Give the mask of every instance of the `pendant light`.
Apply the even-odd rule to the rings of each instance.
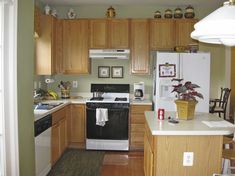
[[[194,39],[198,40],[201,42],[215,44],[222,44],[228,46],[235,46],[235,0],[230,0],[226,2],[224,2],[224,5],[207,16],[194,25],[195,30],[191,33],[191,37]]]

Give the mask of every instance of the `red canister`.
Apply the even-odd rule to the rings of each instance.
[[[164,109],[160,109],[159,107],[158,112],[158,119],[160,120],[164,120],[164,116],[165,110]]]

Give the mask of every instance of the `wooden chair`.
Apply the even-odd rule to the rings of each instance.
[[[210,102],[210,107],[209,112],[212,113],[218,113],[219,115],[220,118],[221,116],[221,112],[223,115],[224,120],[226,116],[226,111],[228,100],[230,95],[231,89],[227,88],[221,88],[221,90],[220,99],[211,99]]]

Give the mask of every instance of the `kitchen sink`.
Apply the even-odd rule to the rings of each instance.
[[[34,110],[50,110],[64,103],[58,102],[51,102],[49,103],[39,103],[35,105],[34,106]]]

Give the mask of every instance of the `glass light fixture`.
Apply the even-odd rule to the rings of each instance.
[[[228,46],[235,46],[235,0],[230,0],[226,2],[224,2],[224,5],[207,16],[194,25],[195,30],[191,33],[191,37],[194,39],[198,40],[201,42],[215,44],[222,44]]]

